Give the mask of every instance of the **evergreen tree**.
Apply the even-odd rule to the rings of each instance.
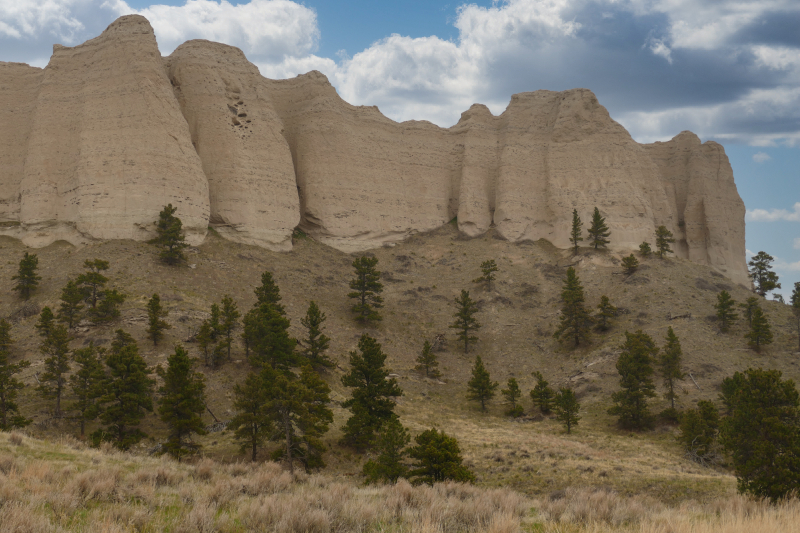
[[[378,321],[382,319],[376,309],[381,308],[383,300],[379,295],[383,290],[383,286],[380,282],[380,272],[375,269],[378,259],[374,257],[363,256],[354,260],[352,265],[355,270],[356,277],[350,282],[350,287],[354,292],[349,293],[347,297],[357,299],[357,303],[353,305],[352,310],[357,316],[357,320],[364,322]]]
[[[289,465],[290,472],[294,474],[294,460],[301,460],[307,471],[324,467],[322,456],[324,445],[320,438],[327,430],[333,419],[332,411],[328,407],[330,390],[308,364],[302,370],[300,380],[294,374],[278,372],[268,367],[263,371],[267,398],[267,409],[275,429],[271,439],[282,443],[281,448],[273,455],[274,459],[285,459]]]
[[[580,405],[573,390],[562,386],[556,394],[553,402],[556,418],[564,424],[567,434],[571,433],[571,428],[576,425],[580,419],[578,415],[580,409]]]
[[[596,328],[601,331],[608,331],[611,326],[611,322],[616,315],[617,308],[611,304],[609,299],[607,296],[603,295],[598,306],[597,307],[598,311],[596,315],[596,321],[597,325]]]
[[[163,330],[173,327],[162,318],[167,316],[168,312],[162,307],[159,295],[155,292],[147,304],[148,322],[149,326],[147,330],[149,337],[156,346],[161,338],[163,338]]]
[[[351,410],[352,414],[343,428],[343,443],[358,449],[371,448],[376,433],[386,421],[394,416],[394,398],[401,396],[402,392],[395,378],[387,379],[389,373],[384,366],[386,355],[382,352],[380,343],[365,333],[359,340],[358,351],[350,351],[350,371],[341,378],[343,386],[353,388],[351,397],[341,405]]]
[[[523,414],[523,410],[522,406],[518,404],[518,402],[522,395],[520,388],[515,378],[509,378],[506,389],[502,389],[501,393],[510,405],[509,409],[505,413],[507,416],[518,417]]]
[[[152,396],[155,380],[149,377],[152,372],[138,352],[138,346],[127,333],[117,330],[116,347],[112,342],[112,348],[105,361],[108,371],[109,378],[100,402],[103,406],[99,419],[106,426],[92,433],[94,441],[111,440],[118,449],[127,450],[147,435],[137,427],[147,412],[153,412]]]
[[[609,409],[608,413],[613,416],[617,416],[621,427],[627,429],[641,429],[649,427],[652,423],[652,418],[647,405],[647,399],[655,396],[655,387],[652,380],[653,371],[652,362],[657,353],[658,349],[650,336],[639,330],[633,334],[626,332],[626,341],[621,347],[622,352],[619,357],[616,366],[620,376],[620,390],[612,395],[614,406]]]
[[[630,255],[622,258],[622,264],[625,274],[631,275],[636,272],[639,266],[639,262],[636,258],[632,252]]]
[[[423,432],[415,438],[416,446],[411,447],[408,451],[408,455],[416,461],[409,473],[415,484],[426,483],[430,485],[448,480],[460,482],[473,482],[476,478],[464,465],[457,439],[433,428]]]
[[[728,332],[733,322],[738,318],[738,314],[734,311],[736,303],[731,297],[731,296],[726,290],[722,290],[717,296],[717,302],[714,306],[716,310],[716,315],[720,321],[720,330],[723,332]]]
[[[100,408],[97,400],[102,395],[106,379],[105,371],[102,360],[106,351],[96,346],[90,341],[89,347],[73,351],[73,359],[78,368],[69,378],[70,387],[76,399],[69,407],[78,413],[77,418],[80,422],[80,436],[82,440],[85,435],[85,426],[87,421],[95,420],[99,414]]]
[[[530,392],[530,394],[534,407],[538,407],[544,415],[550,414],[554,395],[553,389],[549,387],[549,383],[544,378],[542,374],[538,371],[535,371],[531,374],[536,378],[537,382],[534,388]]]
[[[120,316],[120,307],[126,298],[125,294],[120,292],[115,289],[107,289],[102,291],[100,299],[96,307],[89,310],[90,319],[95,324],[102,324],[114,321]]]
[[[583,241],[582,234],[582,222],[578,214],[576,209],[573,209],[572,222],[569,241],[573,244],[574,252],[577,255],[579,248],[579,242]]]
[[[579,346],[582,341],[588,343],[590,339],[590,330],[592,319],[589,311],[584,304],[585,300],[582,285],[573,267],[569,267],[562,291],[561,296],[563,304],[561,311],[560,323],[554,334],[555,338],[563,341],[574,341],[574,346]]]
[[[242,384],[234,384],[234,407],[236,414],[230,421],[227,427],[234,432],[234,439],[240,443],[240,449],[243,454],[251,450],[251,459],[254,463],[257,459],[258,449],[273,432],[273,425],[267,409],[268,405],[264,376],[260,373],[251,372]]]
[[[201,324],[195,337],[202,352],[204,357],[204,364],[208,367],[211,363],[211,355],[213,351],[212,342],[213,344],[213,330],[208,320],[204,320]]]
[[[121,329],[115,331],[114,338],[111,343],[111,351],[117,353],[118,353],[124,348],[128,346],[133,346],[137,344],[134,338],[129,334]]]
[[[759,306],[753,310],[750,331],[745,336],[748,340],[748,345],[757,352],[760,352],[761,346],[771,344],[773,340],[773,336],[771,330],[767,317],[763,312]]]
[[[37,287],[41,277],[37,275],[38,265],[38,258],[36,254],[30,254],[26,251],[20,262],[17,274],[10,279],[18,281],[12,289],[18,292],[20,297],[25,300],[29,299],[31,294]]]
[[[658,359],[659,368],[666,391],[664,395],[665,399],[670,402],[671,408],[674,412],[677,395],[675,391],[675,381],[683,379],[684,375],[681,370],[682,356],[682,349],[678,338],[670,326],[666,336],[666,344],[662,350]]]
[[[254,290],[257,300],[253,308],[260,308],[263,304],[268,304],[274,307],[278,314],[285,315],[285,310],[283,305],[279,303],[282,300],[279,288],[273,279],[272,273],[266,270],[261,277],[261,285]]]
[[[277,311],[274,305],[268,304],[262,304],[254,314],[253,322],[250,326],[249,335],[251,339],[251,348],[254,352],[250,362],[257,364],[267,364],[276,369],[284,370],[297,365],[298,360],[296,350],[297,340],[289,336],[290,321]]]
[[[84,267],[88,270],[83,274],[79,275],[76,281],[84,295],[84,300],[88,303],[92,309],[96,308],[98,302],[102,297],[103,290],[108,280],[101,272],[108,270],[110,262],[98,259],[94,260],[85,260]]]
[[[24,388],[24,384],[13,376],[31,365],[28,360],[22,360],[15,364],[10,362],[10,349],[13,342],[11,335],[11,325],[4,319],[0,319],[0,431],[8,431],[15,428],[20,428],[30,424],[32,420],[26,418],[21,415],[16,400],[19,391]]]
[[[794,494],[800,484],[800,430],[798,426],[800,398],[792,380],[781,380],[781,371],[773,370],[749,369],[742,373],[738,372],[723,381],[723,400],[730,409],[730,415],[722,421],[721,441],[726,450],[731,454],[739,491],[759,497],[766,497],[774,502]]]
[[[662,260],[666,253],[673,253],[670,244],[675,242],[673,235],[664,225],[657,227],[655,234],[657,253]]]
[[[589,242],[596,250],[599,247],[605,247],[611,241],[607,239],[610,235],[609,229],[605,222],[605,218],[601,216],[597,206],[594,209],[591,226],[588,230],[589,238]]]
[[[229,361],[231,360],[231,347],[233,339],[233,334],[238,326],[238,320],[240,316],[237,305],[233,299],[229,295],[225,295],[221,301],[222,304],[221,313],[220,334],[226,339],[227,356]]]
[[[84,307],[81,303],[84,299],[84,295],[76,281],[70,280],[62,290],[60,299],[61,301],[57,315],[58,321],[66,324],[69,329],[71,329],[80,322],[81,316],[81,312]]]
[[[739,307],[742,308],[744,315],[747,319],[748,323],[748,327],[752,327],[752,319],[754,310],[759,307],[759,301],[757,297],[753,296],[748,298],[743,304],[739,304]]]
[[[497,277],[493,274],[499,270],[499,269],[494,259],[490,259],[481,263],[480,267],[482,272],[481,276],[473,280],[473,283],[485,283],[488,287]]]
[[[55,399],[54,417],[61,417],[61,401],[67,381],[67,374],[70,370],[69,359],[69,345],[70,337],[66,328],[61,325],[55,325],[41,344],[41,351],[46,357],[44,361],[44,372],[38,376],[39,385],[36,389],[45,399]]]
[[[475,331],[482,326],[473,315],[478,312],[477,304],[471,299],[468,291],[462,289],[460,297],[455,298],[455,302],[457,309],[454,314],[455,322],[448,327],[458,330],[458,341],[464,343],[465,353],[468,353],[468,347],[470,342],[477,342],[478,337],[470,334],[471,331]]]
[[[168,203],[159,214],[159,218],[156,224],[156,237],[148,241],[149,244],[153,244],[161,248],[159,256],[163,262],[169,265],[174,265],[185,259],[183,250],[189,246],[185,241],[185,235],[182,229],[182,220],[174,215],[177,210],[177,208]]]
[[[158,391],[160,395],[158,411],[160,418],[168,427],[168,438],[162,449],[180,461],[183,457],[198,452],[200,445],[191,441],[192,434],[205,435],[206,431],[201,416],[205,409],[205,380],[203,375],[194,371],[193,362],[184,348],[178,343],[173,354],[169,355],[166,371],[159,365],[156,370],[164,382]]]
[[[649,243],[647,242],[642,242],[639,246],[639,251],[640,255],[644,258],[649,257],[652,253],[652,251]]]
[[[792,294],[790,302],[792,307],[793,314],[795,319],[795,323],[798,334],[798,342],[799,344],[798,349],[800,352],[800,282],[795,282],[794,288]]]
[[[490,400],[495,396],[495,392],[499,383],[491,381],[490,375],[483,365],[481,357],[477,355],[472,371],[472,378],[468,381],[467,394],[467,400],[473,400],[480,401],[482,411],[486,411],[486,402]]]
[[[302,353],[306,361],[316,369],[327,369],[336,367],[336,363],[325,353],[329,347],[330,342],[330,338],[325,335],[322,330],[323,324],[326,319],[326,315],[319,308],[315,301],[311,301],[307,310],[306,316],[301,319],[301,323],[306,329],[307,333],[305,339],[298,342],[304,346]]]
[[[768,292],[781,287],[781,283],[778,283],[778,275],[771,270],[771,265],[774,260],[772,256],[760,250],[748,263],[749,267],[749,275],[753,280],[755,287],[757,293],[764,298]]]
[[[211,352],[211,365],[213,368],[217,368],[222,365],[225,361],[229,346],[228,341],[224,340],[219,340],[214,346]]]
[[[432,346],[428,340],[425,340],[423,347],[422,353],[417,357],[416,362],[415,370],[425,374],[426,377],[431,378],[437,378],[441,376],[441,374],[438,369],[439,364],[438,359],[433,351]]]
[[[56,325],[54,316],[51,309],[47,306],[44,306],[40,313],[39,319],[34,327],[39,335],[44,341],[48,338]]]
[[[720,419],[718,409],[711,401],[702,400],[697,402],[697,408],[686,410],[682,415],[680,421],[680,428],[681,432],[678,439],[691,459],[704,463],[713,460],[716,453],[716,444],[720,426]]]
[[[376,441],[376,449],[377,455],[375,460],[370,459],[364,466],[363,473],[369,483],[386,482],[394,484],[402,477],[407,477],[409,468],[402,462],[407,454],[406,448],[411,439],[409,432],[400,422],[398,417],[392,417],[384,423]]]

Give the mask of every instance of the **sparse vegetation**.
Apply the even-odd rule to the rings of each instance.
[[[490,259],[481,263],[480,268],[482,272],[481,276],[473,280],[474,283],[482,283],[488,286],[496,279],[495,272],[497,272],[499,269],[494,259]]]
[[[437,356],[433,351],[431,343],[427,340],[425,340],[421,354],[417,357],[415,369],[416,370],[422,373],[428,378],[438,378],[442,375],[438,369],[439,364]]]
[[[639,246],[639,252],[642,257],[645,258],[649,257],[652,253],[651,247],[649,243],[647,242],[642,242]]]
[[[630,255],[622,258],[622,265],[623,269],[626,274],[631,275],[636,272],[639,266],[639,262],[632,252]]]

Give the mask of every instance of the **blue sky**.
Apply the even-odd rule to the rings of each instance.
[[[747,208],[747,248],[754,252],[763,250],[774,256],[786,297],[800,277],[800,1],[792,0],[513,0],[468,2],[431,0],[386,1],[350,0],[252,0],[230,3],[218,0],[152,2],[133,0],[0,0],[0,59],[45,66],[54,44],[75,45],[98,34],[120,14],[140,12],[153,24],[162,54],[168,54],[185,39],[204,38],[239,46],[267,77],[283,78],[316,69],[325,73],[345,100],[354,104],[375,105],[395,120],[426,119],[443,126],[451,126],[472,103],[481,102],[500,114],[514,93],[542,89],[589,88],[638,142],[665,140],[687,129],[724,145],[733,166],[737,186]]]

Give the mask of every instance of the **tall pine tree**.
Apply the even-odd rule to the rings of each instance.
[[[254,308],[260,308],[263,304],[268,304],[274,307],[278,314],[285,315],[285,311],[284,307],[280,302],[282,299],[279,288],[275,282],[271,272],[265,270],[261,277],[261,285],[254,290],[257,299]]]
[[[582,222],[575,208],[572,215],[572,223],[569,240],[573,244],[574,252],[576,255],[579,249],[579,242],[583,241],[582,234]]]
[[[486,411],[486,403],[494,397],[499,384],[491,380],[489,372],[486,369],[480,356],[477,356],[472,370],[472,376],[467,385],[467,400],[480,401],[482,411]]]
[[[517,403],[521,397],[522,393],[516,380],[513,377],[508,380],[506,389],[502,389],[501,393],[509,404],[509,409],[507,409],[505,413],[507,416],[518,417],[523,414],[523,407]]]
[[[567,387],[561,387],[555,396],[553,401],[556,418],[564,424],[567,434],[570,434],[573,426],[577,425],[580,419],[579,415],[580,407],[577,397],[572,389]]]
[[[10,324],[4,319],[0,319],[0,430],[5,431],[26,426],[32,422],[20,414],[16,399],[18,392],[24,388],[24,384],[13,376],[31,365],[28,360],[22,360],[17,363],[10,363],[11,347],[13,343]]]
[[[647,406],[647,399],[655,396],[655,387],[652,380],[653,370],[652,363],[658,352],[658,348],[650,336],[640,330],[632,334],[626,331],[626,341],[621,347],[622,351],[618,359],[616,366],[619,373],[621,390],[612,394],[613,406],[607,411],[610,415],[618,417],[619,425],[625,429],[643,429],[649,427],[652,423],[652,417]]]
[[[323,324],[327,318],[324,312],[321,311],[315,301],[312,300],[309,304],[305,317],[301,318],[301,323],[306,329],[306,337],[298,342],[303,346],[302,353],[306,361],[316,369],[329,369],[335,367],[336,363],[325,353],[329,347],[330,342],[330,338],[323,333]]]
[[[657,253],[662,260],[665,254],[674,252],[669,245],[675,242],[673,235],[665,226],[661,225],[656,229],[655,234],[656,247],[658,251]]]
[[[193,434],[204,435],[206,431],[201,416],[205,409],[205,380],[203,375],[194,371],[193,362],[184,348],[178,343],[173,354],[169,356],[166,370],[159,366],[156,371],[163,380],[163,384],[158,391],[160,395],[158,413],[161,419],[168,427],[167,441],[163,446],[164,450],[180,462],[183,457],[196,453],[201,446],[190,439]]]
[[[595,319],[597,324],[596,328],[601,331],[608,331],[611,326],[611,322],[616,315],[617,308],[611,304],[609,298],[603,294],[599,304],[597,307],[598,311]]]
[[[439,362],[435,354],[429,341],[425,340],[421,354],[417,357],[416,362],[415,370],[424,374],[428,378],[438,378],[441,374],[438,369]]]
[[[582,285],[573,267],[569,267],[562,291],[561,296],[563,304],[561,311],[560,323],[554,334],[555,338],[565,342],[569,341],[574,342],[575,348],[583,342],[589,343],[590,337],[590,330],[592,323],[591,315],[585,305],[585,299]]]
[[[81,289],[84,295],[84,299],[90,306],[93,310],[97,307],[97,303],[102,299],[104,288],[109,279],[101,273],[109,269],[109,262],[101,259],[95,259],[93,260],[85,260],[84,267],[88,270],[83,274],[79,275],[75,282]]]
[[[28,300],[31,294],[37,287],[41,277],[37,275],[38,265],[38,256],[35,254],[30,254],[26,251],[20,262],[18,272],[12,279],[17,281],[12,290],[17,291],[22,299]]]
[[[159,255],[160,259],[165,263],[169,265],[175,265],[186,259],[183,250],[189,246],[185,241],[185,235],[182,229],[182,223],[181,219],[175,216],[177,208],[168,203],[159,214],[159,218],[156,224],[156,237],[148,241],[149,244],[153,244],[161,248]]]
[[[610,235],[609,229],[605,222],[605,218],[601,216],[597,207],[595,207],[592,218],[591,227],[587,230],[589,237],[589,242],[596,250],[600,247],[605,248],[610,241],[608,238]]]
[[[366,323],[383,319],[376,309],[381,309],[383,300],[379,295],[383,290],[383,286],[380,282],[380,272],[375,269],[379,259],[373,257],[363,256],[354,260],[352,265],[355,270],[355,277],[350,283],[350,287],[353,291],[347,297],[357,300],[351,309],[356,315],[357,320]]]
[[[759,299],[754,296],[747,298],[745,302],[739,305],[743,312],[745,317],[748,322],[748,327],[752,327],[752,318],[754,310],[759,307]]]
[[[738,314],[734,311],[736,303],[731,297],[731,296],[726,290],[722,290],[717,296],[717,302],[714,306],[716,310],[716,315],[720,321],[720,330],[723,332],[728,332],[733,322],[738,318]]]
[[[39,385],[36,390],[41,393],[44,398],[55,399],[54,417],[60,417],[62,413],[61,408],[61,402],[67,383],[67,374],[70,370],[69,357],[69,345],[70,337],[66,328],[62,325],[54,325],[41,344],[41,351],[46,357],[44,361],[44,372],[38,375]]]
[[[765,252],[761,251],[748,262],[749,268],[749,274],[754,283],[756,292],[764,298],[768,292],[781,287],[781,284],[779,283],[777,274],[771,270],[771,265],[774,260],[774,258]]]
[[[66,324],[70,330],[80,321],[82,315],[81,311],[85,307],[80,303],[84,301],[84,295],[76,281],[70,280],[62,290],[60,299],[61,301],[57,315],[58,321]]]
[[[265,384],[265,374],[268,378],[272,374],[266,371],[250,372],[243,383],[234,385],[234,407],[236,414],[230,421],[227,427],[234,432],[234,439],[239,442],[241,453],[250,452],[252,461],[256,462],[259,449],[263,444],[273,433],[273,425],[268,408],[267,386]]]
[[[540,371],[535,371],[531,374],[536,380],[537,382],[535,386],[530,392],[530,394],[534,407],[538,407],[542,413],[546,415],[550,413],[552,405],[553,399],[555,393],[543,376]]]
[[[773,340],[773,336],[769,322],[766,316],[759,306],[752,311],[752,315],[750,331],[744,335],[748,340],[748,345],[757,352],[760,352],[762,346],[771,344]]]
[[[675,409],[675,400],[677,397],[675,390],[677,380],[683,379],[684,375],[681,370],[682,358],[682,350],[680,342],[672,327],[669,327],[666,336],[666,343],[661,352],[658,359],[658,364],[661,375],[666,391],[664,395],[665,399],[669,401],[673,414]]]
[[[80,438],[84,439],[86,422],[95,420],[99,414],[100,410],[98,399],[103,394],[106,381],[106,375],[102,360],[105,354],[105,350],[96,346],[91,341],[88,347],[73,351],[73,361],[77,365],[77,369],[69,378],[70,387],[76,400],[71,405],[71,409],[77,413],[76,417],[80,423]]]
[[[397,417],[393,417],[384,423],[376,441],[376,460],[369,460],[364,466],[363,471],[368,483],[386,482],[395,484],[399,478],[408,476],[408,469],[403,461],[407,453],[407,447],[410,442],[410,434]]]
[[[481,325],[474,316],[478,311],[477,304],[471,299],[468,291],[462,289],[460,296],[455,299],[457,309],[454,315],[455,321],[449,327],[458,330],[458,341],[464,343],[464,347],[465,353],[468,353],[468,347],[470,342],[477,342],[478,337],[469,333],[480,328]]]
[[[168,312],[162,307],[159,295],[155,293],[147,303],[148,325],[147,331],[149,338],[153,341],[154,347],[163,337],[163,331],[172,327],[172,326],[162,319],[167,316]]]
[[[221,311],[220,333],[224,338],[226,343],[227,355],[229,362],[231,359],[231,348],[233,340],[233,334],[238,326],[238,320],[240,316],[237,305],[233,299],[229,295],[225,295],[221,301],[222,306]]]

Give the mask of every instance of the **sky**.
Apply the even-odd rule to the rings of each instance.
[[[238,46],[267,78],[287,78],[316,69],[326,74],[344,100],[357,105],[374,105],[394,120],[419,119],[450,127],[473,102],[485,103],[496,115],[503,111],[514,93],[543,89],[564,90],[579,87],[591,89],[610,113],[638,142],[666,141],[685,129],[723,144],[731,162],[737,186],[747,208],[746,240],[749,252],[765,251],[773,256],[786,299],[800,276],[800,0],[480,0],[473,2],[433,0],[253,0],[237,2],[214,0],[167,0],[158,4],[143,0],[0,0],[0,60],[46,66],[54,43],[71,47],[97,35],[120,14],[141,13],[154,27],[161,53],[167,55],[186,39],[203,38]]]

